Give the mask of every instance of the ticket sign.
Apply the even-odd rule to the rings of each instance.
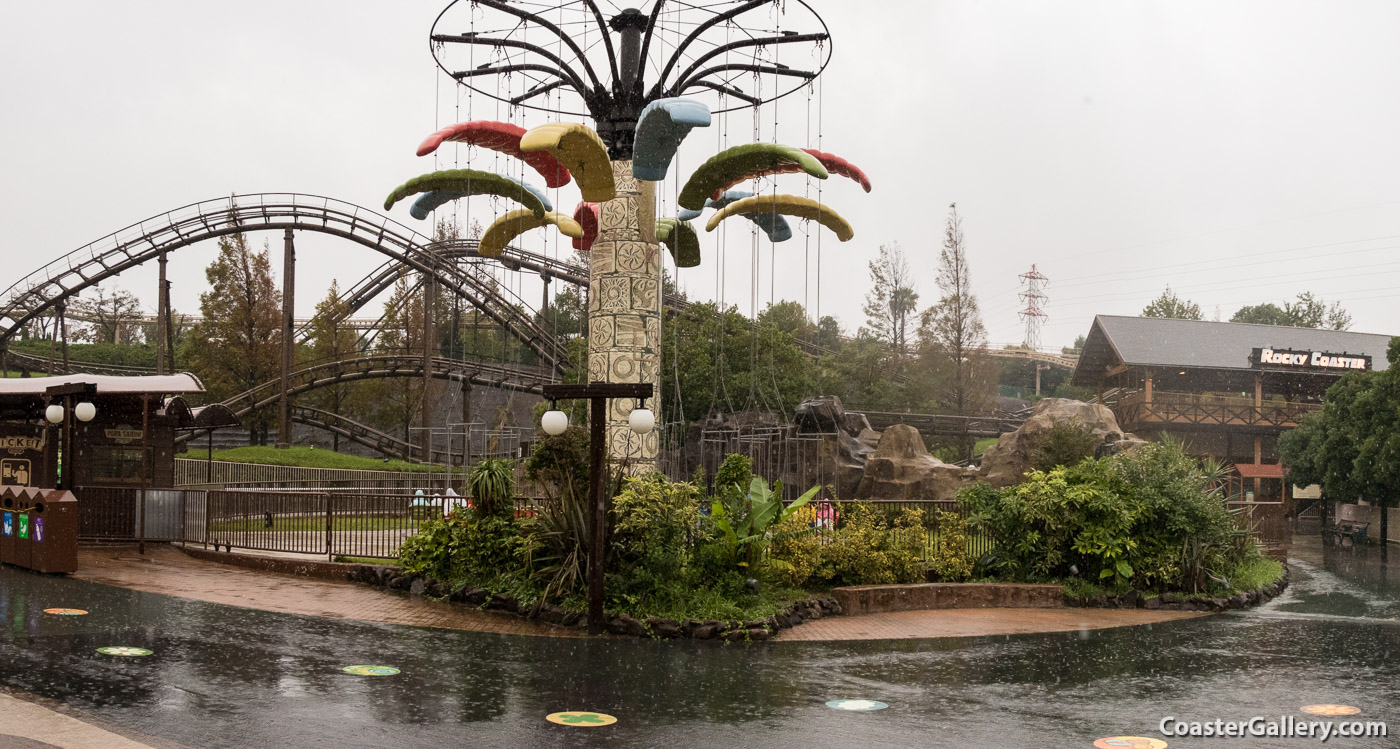
[[[14,536],[14,513],[10,511],[3,511],[3,526],[0,530],[4,536]]]

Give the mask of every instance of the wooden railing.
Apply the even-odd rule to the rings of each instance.
[[[1138,425],[1171,424],[1217,426],[1239,426],[1277,428],[1295,428],[1303,415],[1321,409],[1321,404],[1313,404],[1267,400],[1257,407],[1252,399],[1198,394],[1157,391],[1153,393],[1149,404],[1146,392],[1132,393],[1119,401],[1114,409],[1120,423],[1128,428]]]

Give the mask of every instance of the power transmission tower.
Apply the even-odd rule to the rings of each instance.
[[[1030,271],[1019,275],[1024,289],[1019,295],[1020,300],[1027,305],[1018,314],[1026,324],[1024,346],[1033,350],[1039,350],[1041,343],[1041,329],[1048,315],[1043,309],[1049,298],[1044,292],[1044,288],[1050,279],[1036,269],[1036,265],[1033,264]]]

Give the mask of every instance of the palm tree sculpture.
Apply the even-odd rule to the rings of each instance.
[[[544,192],[518,179],[472,168],[437,171],[412,178],[391,193],[384,208],[417,193],[409,213],[420,220],[441,204],[471,195],[493,193],[521,204],[496,220],[481,237],[479,254],[492,258],[522,232],[550,224],[573,240],[574,248],[590,252],[588,381],[596,382],[651,382],[660,394],[661,303],[661,244],[669,248],[679,268],[700,264],[700,244],[691,220],[713,207],[706,230],[737,214],[754,222],[775,242],[793,236],[784,215],[817,220],[846,242],[854,235],[850,224],[824,205],[804,197],[780,194],[751,195],[730,188],[761,176],[800,171],[823,180],[833,173],[858,181],[868,193],[871,184],[859,168],[832,154],[769,143],[754,143],[728,148],[693,171],[676,200],[682,210],[676,216],[657,218],[655,182],[663,180],[680,143],[693,128],[711,125],[711,109],[704,102],[680,97],[697,89],[719,94],[719,112],[765,104],[806,86],[830,61],[829,34],[820,18],[801,0],[761,0],[709,2],[654,0],[649,10],[626,9],[606,19],[594,0],[567,0],[544,11],[539,3],[498,0],[455,0],[437,18],[430,39],[437,65],[465,87],[511,105],[591,118],[596,126],[554,121],[528,130],[506,122],[479,120],[455,124],[430,135],[417,150],[420,157],[434,152],[444,141],[463,142],[522,159],[550,188],[576,182],[583,198],[571,216],[556,212]],[[653,464],[659,445],[654,431],[637,446],[626,422],[633,403],[614,400],[607,430],[609,451],[643,471]],[[808,45],[807,59],[821,62],[810,70],[780,64],[779,54],[795,45]],[[739,21],[749,15],[761,16],[776,28],[748,28]],[[782,28],[795,8],[810,32]],[[762,92],[763,79],[770,77],[772,91]],[[455,35],[438,29],[469,27]]]

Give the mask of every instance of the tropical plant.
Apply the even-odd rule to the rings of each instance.
[[[466,489],[473,501],[477,514],[484,516],[494,516],[509,513],[513,506],[515,492],[514,477],[514,462],[506,459],[485,459],[473,466],[467,476]]]
[[[790,504],[784,505],[781,496],[781,483],[775,492],[761,476],[751,480],[747,494],[731,485],[711,504],[711,518],[719,534],[718,541],[722,546],[726,556],[736,565],[755,573],[760,570],[760,563],[773,537],[773,526],[778,526],[792,516],[819,493],[821,486],[814,486]]]
[[[1036,435],[1030,455],[1030,465],[1033,470],[1050,471],[1057,467],[1074,465],[1087,458],[1093,457],[1100,440],[1088,428],[1067,422],[1055,422],[1049,430]]]
[[[822,549],[820,560],[809,581],[825,586],[890,584],[923,582],[925,578],[925,564],[921,555],[928,542],[922,511],[907,509],[894,513],[880,512],[867,503],[841,504],[839,525]]]
[[[936,514],[936,530],[931,541],[931,551],[927,560],[928,573],[939,580],[951,582],[958,582],[968,579],[973,572],[974,564],[969,549],[965,523],[960,515],[956,513],[939,510]]]

